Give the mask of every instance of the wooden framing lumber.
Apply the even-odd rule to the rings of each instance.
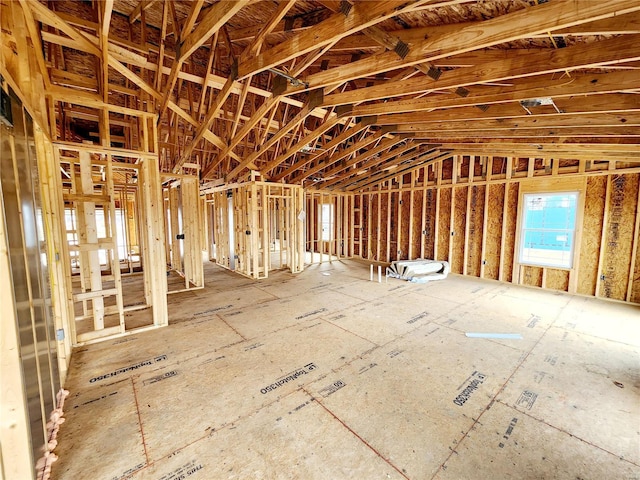
[[[239,77],[242,78],[250,74],[255,74],[321,47],[329,43],[334,42],[349,35],[401,13],[403,9],[395,2],[382,1],[375,4],[355,4],[346,15],[342,13],[335,13],[326,20],[311,30],[306,30],[299,33],[293,38],[274,47],[255,57],[240,63],[238,69]],[[426,1],[418,1],[417,5]],[[410,8],[416,8],[416,4]]]
[[[484,48],[530,36],[592,21],[634,12],[640,10],[640,6],[632,0],[621,0],[612,4],[596,4],[587,0],[581,1],[562,0],[553,4],[542,4],[485,21],[480,28],[475,25],[463,28],[456,32],[432,37],[418,44],[414,44],[406,57],[400,58],[393,52],[381,53],[350,64],[348,68],[332,69],[313,74],[304,79],[309,88],[319,88],[341,83],[361,77],[373,75],[385,71],[414,65],[465,52],[474,49]]]
[[[543,75],[570,70],[638,61],[638,53],[635,47],[638,41],[638,35],[632,35],[603,40],[596,49],[580,44],[561,49],[529,52],[525,55],[507,53],[508,57],[474,67],[461,68],[453,74],[445,74],[436,80],[423,76],[407,80],[392,82],[325,96],[323,104],[329,106],[356,103],[371,100],[382,99],[391,96],[415,94],[435,89],[451,89],[512,79]]]

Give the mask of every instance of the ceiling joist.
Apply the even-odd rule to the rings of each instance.
[[[184,165],[198,165],[202,180],[240,181],[251,171],[258,171],[264,179],[305,184],[310,187],[359,191],[454,155],[571,156],[637,158],[640,133],[640,4],[635,0],[553,0],[548,2],[403,0],[279,2],[192,0],[105,0],[91,5],[65,0],[46,5],[40,2],[21,0],[14,6],[24,12],[24,30],[31,39],[36,69],[42,77],[53,134],[73,127],[75,137],[133,149],[152,118],[158,131],[158,152],[163,170],[179,173]],[[66,109],[73,121],[61,124],[55,113]]]

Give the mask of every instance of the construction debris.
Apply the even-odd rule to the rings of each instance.
[[[419,259],[410,261],[394,261],[386,270],[386,275],[389,277],[402,279],[415,283],[426,283],[430,281],[445,279],[450,272],[450,267],[449,262],[424,259]]]

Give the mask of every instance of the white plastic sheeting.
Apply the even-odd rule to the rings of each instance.
[[[443,279],[447,277],[450,272],[450,267],[449,262],[424,259],[419,259],[415,260],[410,260],[394,261],[386,270],[386,275],[389,277],[402,279],[415,283],[426,283],[430,281]]]

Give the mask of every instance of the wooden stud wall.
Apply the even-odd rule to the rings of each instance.
[[[554,160],[483,156],[455,156],[433,166],[422,167],[400,178],[387,180],[376,187],[354,194],[355,242],[354,254],[364,259],[385,262],[401,259],[432,258],[450,261],[453,272],[485,278],[636,303],[640,303],[640,261],[638,251],[640,224],[640,170],[632,163],[579,161],[565,162]],[[543,192],[549,188],[574,188],[576,184],[584,185],[579,210],[584,209],[582,228],[577,231],[578,246],[575,252],[575,271],[519,265],[515,253],[519,198],[523,191],[524,181],[527,189]],[[319,198],[319,193],[307,193],[312,198]],[[315,227],[307,227],[308,237]]]
[[[116,240],[115,203],[111,155],[107,155],[104,164],[95,164],[89,149],[81,149],[77,151],[78,156],[76,160],[71,156],[72,151],[56,148],[61,167],[68,162],[71,179],[71,188],[63,197],[70,210],[74,213],[77,224],[74,229],[78,244],[68,244],[69,250],[78,252],[77,260],[80,264],[80,288],[74,291],[73,300],[76,312],[80,303],[82,314],[76,313],[74,326],[84,320],[90,319],[94,327],[84,332],[74,330],[74,343],[78,344],[117,334],[122,334],[125,330],[120,265]],[[99,238],[97,215],[98,210],[103,210],[105,238]],[[104,252],[107,259],[106,272],[104,279],[99,256],[100,251]],[[95,173],[104,168],[106,182]],[[106,306],[110,297],[115,297],[115,305]],[[110,316],[117,317],[117,324],[107,321]],[[75,278],[69,277],[68,282],[74,282]]]
[[[206,202],[213,205],[214,212],[213,219],[214,227],[215,261],[219,265],[255,279],[267,278],[270,270],[287,267],[293,274],[302,271],[304,267],[304,196],[301,186],[255,181],[229,186],[206,193]],[[231,213],[230,208],[229,197],[231,201]]]
[[[599,273],[599,280],[602,285],[600,291],[603,296],[609,298],[624,299],[627,293],[630,260],[633,247],[634,239],[633,235],[636,218],[639,174],[629,175],[612,175],[607,200],[609,204],[606,233],[604,237],[604,261]]]
[[[147,305],[152,307],[154,328],[168,325],[167,292],[164,222],[162,207],[163,203],[157,155],[149,155],[141,158],[139,174],[142,226],[142,260],[145,273],[144,278]]]
[[[53,156],[47,158],[44,154],[49,146],[41,142],[42,133],[10,88],[7,105],[13,117],[13,126],[0,126],[0,189],[2,196],[0,207],[0,303],[2,310],[0,317],[0,463],[0,478],[35,479],[37,472],[34,468],[35,463],[49,450],[48,423],[49,416],[56,407],[56,396],[68,366],[69,342],[57,337],[55,330],[63,327],[68,332],[69,313],[65,308],[64,289],[52,290],[64,275],[55,256],[55,245],[51,244],[60,232],[52,207],[48,202],[51,195],[61,194],[57,184],[38,178],[37,171],[45,162],[49,168],[54,166]],[[59,350],[63,358],[57,358]]]
[[[229,257],[230,250],[229,243],[229,220],[228,211],[226,207],[226,195],[224,191],[211,193],[209,203],[214,207],[214,236],[213,243],[215,247],[215,260],[217,264],[227,268],[231,268]]]
[[[27,404],[27,397],[22,376],[22,364],[20,356],[20,345],[17,328],[18,322],[15,308],[5,308],[0,326],[0,357],[1,361],[0,377],[2,381],[0,400],[0,405],[2,409],[3,421],[7,426],[0,429],[0,452],[3,458],[2,472],[2,478],[10,478],[33,479],[35,460],[32,455],[31,442]],[[4,306],[14,305],[13,280],[11,274],[10,255],[5,227],[4,209],[0,208],[0,300]]]
[[[365,221],[365,215],[368,210],[366,206],[362,209],[362,204],[367,201],[365,196],[338,193],[306,190],[305,195],[306,221],[305,232],[306,236],[305,245],[305,251],[310,253],[310,263],[319,263],[353,257],[355,251],[366,251],[368,242],[363,243],[363,239],[366,239],[368,225]],[[322,204],[333,205],[334,220],[329,241],[322,241]]]
[[[167,185],[163,192],[166,219],[164,224],[170,226],[166,233],[170,235],[165,242],[169,247],[169,256],[171,268],[184,278],[185,284],[183,289],[170,291],[170,293],[204,287],[204,273],[202,261],[202,244],[203,232],[206,228],[201,215],[201,202],[199,194],[199,182],[198,177],[192,175],[172,174],[161,174],[161,178]],[[178,235],[184,235],[183,239],[178,238]]]
[[[70,178],[59,183],[61,179],[51,180],[59,185],[63,200],[75,213],[76,224],[71,232],[64,233],[75,235],[79,242],[65,243],[59,247],[63,252],[61,256],[68,264],[72,258],[71,252],[76,252],[75,258],[79,261],[79,277],[71,275],[75,270],[65,267],[65,284],[68,290],[73,292],[70,309],[75,312],[74,321],[70,322],[70,337],[74,345],[111,338],[150,328],[167,325],[168,321],[166,297],[167,286],[165,268],[165,240],[160,178],[156,155],[101,147],[96,145],[84,145],[56,142],[53,146],[53,154],[59,167],[67,170]],[[126,220],[133,222],[136,235],[140,232],[141,263],[144,279],[145,304],[124,306],[121,279],[121,264],[116,243],[117,230],[124,227],[116,222],[116,200],[121,198],[115,188],[114,169],[135,172],[138,178],[135,194],[126,200],[134,199],[141,204],[132,217]],[[127,330],[124,320],[125,311],[152,308],[153,325]],[[96,213],[103,210],[105,238],[97,238],[98,227]],[[83,332],[78,331],[79,322],[92,320],[92,328]],[[104,251],[108,263],[105,269],[99,262],[98,251]],[[58,205],[55,214],[64,220],[65,214],[62,205]],[[116,156],[135,160],[130,163],[112,160]],[[115,297],[115,303],[107,304],[110,297]],[[103,181],[100,171],[104,171]]]
[[[70,333],[73,316],[72,301],[72,289],[67,280],[71,275],[71,265],[68,256],[65,219],[60,213],[64,211],[63,193],[59,186],[59,175],[58,164],[55,160],[53,146],[39,127],[35,126],[34,131],[35,145],[37,152],[38,169],[42,200],[43,216],[45,227],[44,232],[46,236],[47,251],[52,300],[52,309],[56,330]],[[71,355],[71,335],[65,335],[63,340],[58,340],[58,365],[61,383],[64,384]]]

